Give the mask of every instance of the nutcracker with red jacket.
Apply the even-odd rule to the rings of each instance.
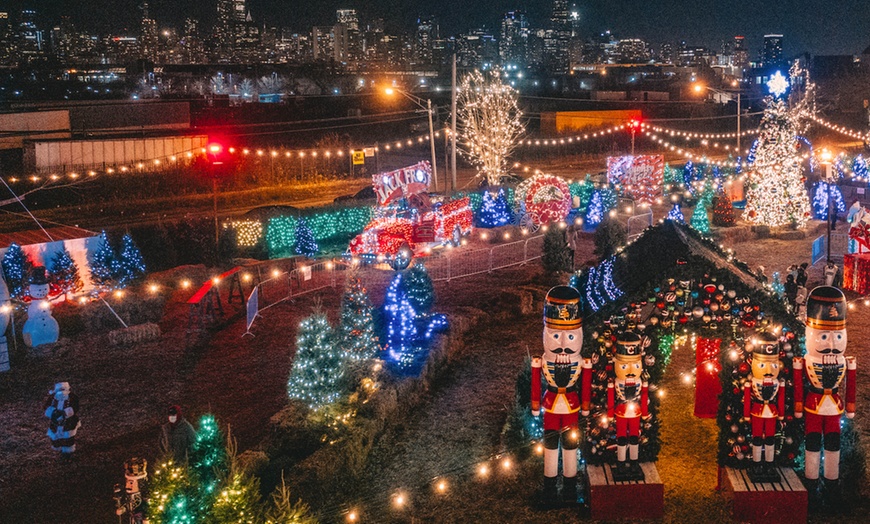
[[[546,297],[544,307],[543,356],[532,360],[531,410],[534,416],[538,415],[543,407],[544,447],[544,487],[543,494],[545,502],[555,502],[559,463],[559,445],[562,449],[562,499],[569,502],[577,500],[577,449],[579,445],[579,414],[588,415],[591,392],[591,361],[581,358],[580,352],[582,344],[582,322],[579,291],[566,285],[551,288]]]
[[[856,393],[856,358],[844,356],[847,343],[846,324],[846,300],[842,291],[832,286],[819,286],[812,290],[807,299],[806,330],[806,354],[803,359],[794,358],[795,380],[795,418],[805,417],[805,476],[811,485],[818,482],[822,450],[824,446],[824,480],[835,489],[839,475],[840,441],[840,422],[843,412],[850,419],[854,417]],[[805,391],[803,377],[807,379],[808,385]]]
[[[615,418],[617,447],[617,468],[613,471],[614,481],[643,480],[644,475],[638,463],[641,418],[648,418],[648,382],[643,379],[643,348],[641,336],[632,331],[627,331],[618,335],[613,363],[614,377],[608,382],[607,399],[608,420]]]
[[[750,478],[755,482],[779,482],[779,475],[774,466],[775,450],[775,439],[777,420],[783,420],[785,409],[785,383],[778,378],[783,364],[779,361],[780,349],[779,337],[772,333],[764,331],[753,342],[751,361],[751,375],[744,385],[744,418],[751,420],[751,432],[752,466],[749,471]]]

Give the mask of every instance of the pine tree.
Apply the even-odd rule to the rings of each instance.
[[[146,270],[143,258],[140,251],[134,242],[130,234],[125,234],[122,239],[122,243],[121,250],[118,256],[116,266],[118,272],[115,277],[119,287],[123,288],[138,279],[144,276]]]
[[[417,315],[406,295],[403,284],[403,274],[399,273],[393,279],[388,289],[383,307],[384,311],[386,328],[386,340],[385,349],[390,360],[396,364],[400,370],[407,371],[413,368],[424,348],[418,344]]]
[[[78,267],[65,246],[63,246],[61,251],[57,252],[52,258],[49,269],[51,282],[59,288],[61,292],[65,295],[77,293],[83,289],[83,284]]]
[[[735,225],[735,218],[732,204],[730,198],[725,193],[721,193],[713,198],[713,217],[712,221],[714,225],[721,227],[730,227]]]
[[[170,523],[183,522],[190,516],[189,512],[195,509],[195,504],[190,503],[195,499],[195,489],[191,480],[189,468],[183,464],[175,464],[170,458],[160,463],[154,468],[149,476],[149,495],[148,516],[151,523]]]
[[[373,308],[366,290],[356,272],[350,272],[347,277],[341,308],[339,333],[343,358],[351,360],[363,360],[377,357],[380,348],[378,338],[376,334],[373,313]]]
[[[832,206],[836,213],[844,213],[846,209],[842,193],[839,187],[834,184],[829,184],[825,181],[819,181],[814,186],[814,193],[812,206],[815,218],[822,220],[828,220],[829,212],[829,207]]]
[[[592,199],[595,192],[595,187],[594,183],[591,179],[590,175],[587,174],[584,179],[580,184],[577,194],[580,204],[579,208],[585,213]]]
[[[33,263],[18,244],[12,243],[5,253],[2,262],[2,268],[4,273],[4,277],[11,297],[20,299],[27,294],[29,276],[33,267]]]
[[[809,200],[802,178],[801,165],[802,161],[797,149],[797,126],[796,117],[791,114],[785,102],[781,98],[768,97],[767,104],[760,126],[759,136],[754,147],[754,161],[748,171],[747,184],[749,188],[747,193],[745,215],[753,224],[773,227],[788,226],[804,228],[810,216]]]
[[[615,253],[617,249],[625,245],[627,241],[627,233],[626,229],[621,222],[608,216],[599,226],[594,235],[593,239],[595,247],[594,253],[603,259],[609,257]]]
[[[227,466],[227,459],[224,436],[213,414],[204,414],[199,421],[199,428],[196,435],[196,439],[189,453],[189,465],[199,484],[199,490],[210,494],[216,489],[221,471],[225,471]]]
[[[296,244],[295,249],[295,253],[312,259],[319,251],[319,246],[318,246],[311,229],[304,218],[300,218],[297,223],[295,234]]]
[[[263,522],[264,508],[260,500],[260,480],[244,470],[238,460],[237,444],[228,431],[226,442],[225,453],[227,460],[227,470],[226,475],[222,477],[219,488],[214,493],[207,516],[204,520],[210,524],[259,524]]]
[[[282,473],[281,485],[276,488],[272,495],[272,507],[268,512],[266,518],[266,524],[318,524],[317,519],[311,515],[310,508],[298,499],[291,496],[291,493],[285,482]]]
[[[668,195],[674,192],[679,192],[679,186],[681,181],[678,177],[678,172],[670,167],[667,162],[664,167],[663,178],[663,194]]]
[[[305,402],[311,409],[316,410],[337,400],[341,393],[340,382],[343,377],[342,355],[337,346],[335,334],[325,314],[316,310],[313,315],[303,320],[299,327],[296,340],[296,353],[288,382],[288,393],[290,397]]]
[[[111,290],[116,283],[114,276],[119,273],[119,268],[116,256],[110,244],[107,234],[104,230],[99,237],[99,246],[93,254],[90,264],[90,273],[92,284],[101,292],[105,292]]]
[[[684,215],[683,215],[680,204],[679,202],[676,202],[666,218],[666,219],[681,223],[685,223]]]
[[[418,262],[411,269],[407,271],[402,282],[405,295],[418,316],[428,314],[434,304],[435,297],[433,283],[423,264]]]
[[[604,208],[600,192],[595,192],[590,201],[586,214],[584,224],[587,229],[593,229],[604,219]]]
[[[555,226],[549,228],[544,236],[543,245],[543,250],[541,260],[545,272],[552,274],[566,271],[570,271],[568,263],[568,253],[569,253],[566,236],[566,230]]]
[[[708,215],[708,205],[706,199],[702,197],[698,201],[695,207],[691,220],[690,225],[701,233],[708,233],[710,229],[710,223]]]

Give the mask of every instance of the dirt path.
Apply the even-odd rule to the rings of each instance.
[[[704,522],[732,522],[724,497],[715,490],[717,482],[717,466],[718,428],[715,419],[701,419],[694,416],[693,410],[695,390],[693,386],[683,382],[681,373],[691,371],[695,362],[694,350],[688,343],[674,350],[671,361],[664,377],[662,388],[665,392],[660,413],[662,446],[657,466],[665,488],[665,522],[681,523]]]

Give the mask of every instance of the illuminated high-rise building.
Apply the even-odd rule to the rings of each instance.
[[[768,34],[764,36],[764,40],[762,56],[762,62],[765,67],[776,66],[782,63],[783,59],[783,34]]]

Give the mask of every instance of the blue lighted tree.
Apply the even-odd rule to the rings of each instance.
[[[117,258],[117,262],[115,265],[117,272],[115,276],[118,287],[122,288],[143,277],[146,270],[144,261],[140,251],[134,242],[130,234],[125,234],[122,240],[121,250]]]
[[[295,253],[305,256],[312,259],[319,251],[319,247],[315,239],[314,234],[304,218],[300,218],[297,224],[295,232],[296,245],[295,248]]]
[[[593,229],[604,219],[604,205],[602,201],[600,192],[596,191],[593,195],[588,207],[585,218],[584,224],[587,229]]]
[[[504,189],[500,188],[497,194],[493,195],[490,191],[484,189],[482,197],[482,203],[477,217],[478,225],[484,228],[490,228],[502,226],[508,224],[513,220],[513,216],[505,194]]]
[[[845,204],[841,190],[837,185],[831,185],[824,181],[819,181],[814,186],[814,194],[812,202],[813,213],[816,219],[821,220],[828,220],[829,205],[833,205],[835,209],[838,213],[843,213],[846,211]]]
[[[18,244],[12,243],[3,257],[2,264],[5,280],[11,296],[20,299],[27,293],[28,281],[33,264]]]
[[[110,291],[116,283],[115,276],[120,273],[118,262],[114,251],[111,246],[106,232],[102,231],[98,240],[99,246],[92,256],[90,263],[90,274],[92,283],[98,291],[103,292]]]
[[[407,296],[403,281],[403,274],[399,273],[393,279],[387,291],[383,308],[385,319],[385,349],[389,360],[395,364],[401,370],[406,371],[412,369],[423,349],[418,343],[419,335],[417,327],[417,314]]]
[[[681,223],[685,223],[684,215],[683,215],[680,204],[679,202],[676,202],[666,218],[666,219]]]

